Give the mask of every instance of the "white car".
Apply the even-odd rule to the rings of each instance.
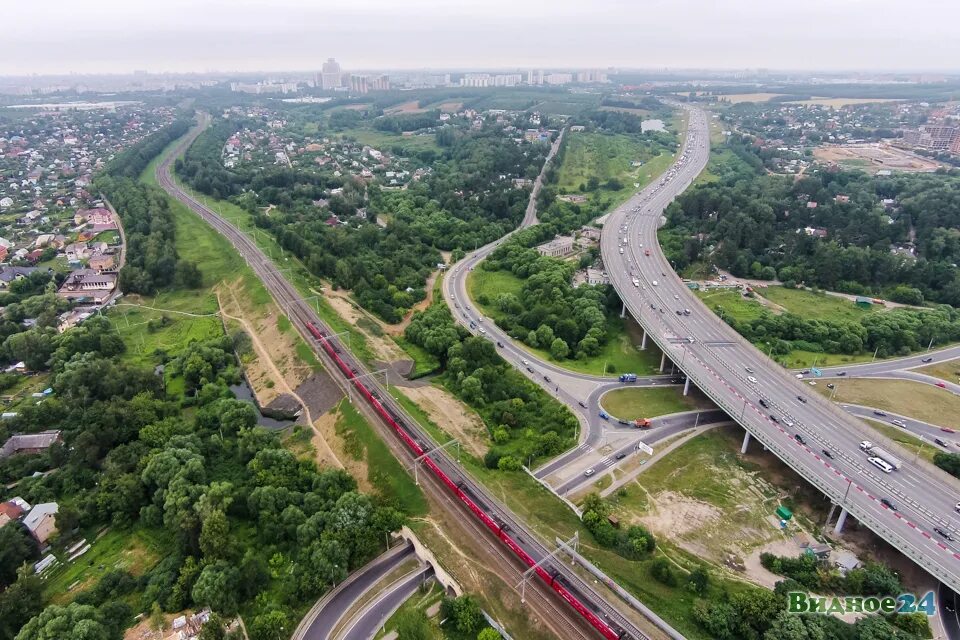
[[[675,294],[673,295],[675,296],[673,296],[675,300],[679,300],[680,299],[679,295]]]
[[[868,461],[876,467],[880,469],[887,474],[891,473],[895,468],[884,460],[878,457],[869,457]]]
[[[757,384],[758,381],[757,380],[754,376],[748,376],[747,378],[749,382],[753,384]]]
[[[654,280],[651,282],[652,286],[658,286],[658,281]]]
[[[592,468],[588,468],[584,473],[584,476],[588,477],[593,475],[595,472],[596,471]]]

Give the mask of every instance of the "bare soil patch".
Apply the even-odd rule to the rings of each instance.
[[[464,449],[474,455],[480,457],[486,453],[489,445],[488,433],[480,417],[471,409],[443,389],[433,385],[424,385],[413,387],[398,387],[402,393],[419,405],[428,415],[432,421],[458,440]]]
[[[316,461],[320,466],[331,465],[340,466],[357,480],[358,486],[363,493],[373,493],[374,489],[368,479],[368,467],[364,458],[358,460],[346,453],[345,441],[336,431],[336,424],[340,415],[339,410],[335,409],[320,416],[314,423],[315,433],[311,441],[317,452]],[[331,450],[336,453],[335,458],[337,462],[330,462]]]
[[[814,149],[814,157],[824,162],[840,164],[844,163],[853,164],[867,171],[873,172],[883,169],[910,172],[933,172],[939,167],[940,163],[916,155],[907,151],[883,144],[865,144],[863,145],[823,146]]]
[[[710,525],[718,521],[721,516],[721,510],[708,503],[696,500],[671,491],[664,491],[653,496],[651,500],[652,511],[641,519],[652,531],[661,535],[680,536]]]
[[[363,312],[343,293],[326,288],[326,299],[338,314],[353,325],[366,336],[368,345],[377,359],[387,362],[405,359],[410,359],[408,355],[404,352],[388,337],[375,335],[369,331],[365,330],[357,323],[362,320],[377,324],[386,332],[389,326]]]
[[[390,107],[384,111],[385,114],[406,113],[419,113],[427,111],[419,107],[419,101],[414,100]]]

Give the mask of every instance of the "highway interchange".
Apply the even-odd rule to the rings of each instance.
[[[922,461],[908,460],[900,470],[887,474],[870,465],[858,445],[861,440],[882,441],[881,437],[758,351],[705,307],[674,272],[659,247],[656,234],[665,208],[703,170],[709,157],[708,116],[704,111],[684,106],[689,116],[688,134],[678,161],[661,180],[649,186],[608,215],[600,243],[607,273],[630,313],[644,328],[649,336],[709,397],[781,459],[864,524],[955,590],[960,588],[960,544],[935,533],[935,528],[960,536],[960,516],[955,509],[959,495],[957,481]],[[502,240],[482,248],[456,265],[444,280],[444,295],[457,320],[497,342],[503,356],[574,410],[585,429],[579,447],[560,458],[569,463],[601,442],[605,425],[600,424],[594,402],[603,386],[618,386],[609,379],[574,373],[533,357],[489,321],[481,322],[467,295],[466,277]],[[952,347],[934,354],[920,354],[904,359],[822,369],[825,378],[838,376],[896,377],[934,384],[940,380],[902,369],[923,366],[925,357],[941,361],[960,355],[960,348]],[[872,414],[872,408],[848,408],[852,412]],[[948,391],[960,392],[960,385],[946,382]],[[896,511],[881,503],[881,498],[891,502]],[[910,430],[925,428],[913,421]],[[929,435],[940,428],[928,425]]]
[[[958,532],[960,517],[955,509],[958,493],[956,481],[926,465],[909,463],[888,475],[870,465],[858,447],[859,441],[879,439],[865,425],[842,411],[753,347],[703,305],[674,272],[660,249],[656,235],[665,207],[705,168],[709,155],[708,115],[701,110],[684,106],[689,112],[689,129],[684,153],[677,165],[659,182],[632,198],[608,217],[601,240],[601,252],[612,283],[628,309],[663,351],[714,401],[776,455],[863,523],[953,589],[960,589],[960,545],[935,534],[934,527]],[[898,507],[896,511],[880,503],[885,498]]]

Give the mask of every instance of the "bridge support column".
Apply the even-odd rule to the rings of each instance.
[[[625,302],[622,302],[621,312],[620,314],[620,318],[624,318],[626,313],[625,304]]]
[[[745,430],[745,433],[740,452],[744,454],[747,452],[751,437],[750,432]]]
[[[841,533],[847,517],[848,513],[846,509],[842,508],[839,516],[833,531],[835,535],[839,535]]]
[[[684,386],[683,394],[684,396],[688,395],[689,391],[690,384],[690,380],[689,375],[686,379]]]
[[[662,355],[659,371],[662,375],[665,369],[666,359],[666,355],[664,352]]]
[[[647,346],[647,334],[645,330],[642,330],[642,337],[640,349],[642,350],[646,350]]]

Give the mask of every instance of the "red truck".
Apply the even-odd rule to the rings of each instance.
[[[642,429],[651,428],[652,424],[651,420],[644,418],[639,418],[634,421],[635,427]]]

